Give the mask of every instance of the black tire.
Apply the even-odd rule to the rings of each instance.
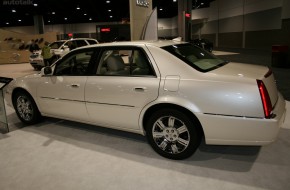
[[[200,131],[200,124],[193,119],[191,119],[180,111],[172,109],[163,109],[154,113],[149,119],[146,125],[147,138],[150,144],[155,151],[162,156],[171,159],[178,160],[185,159],[191,156],[196,150],[200,144],[202,135]]]
[[[38,123],[41,119],[41,115],[34,100],[33,99],[27,92],[23,91],[18,91],[13,97],[13,105],[17,115],[22,122],[28,125],[30,125]]]

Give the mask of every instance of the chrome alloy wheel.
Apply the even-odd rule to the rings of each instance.
[[[168,153],[173,154],[177,154],[183,152],[188,146],[190,142],[190,134],[188,129],[184,122],[175,117],[171,116],[166,116],[159,118],[154,124],[152,129],[152,133],[154,141],[159,148]]]
[[[17,105],[16,103],[17,109],[17,110],[21,118],[27,121],[29,121],[33,119],[33,107],[32,103],[29,98],[26,97],[28,96],[19,96],[17,99]]]

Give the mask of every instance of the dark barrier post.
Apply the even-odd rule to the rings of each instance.
[[[9,132],[9,128],[8,125],[6,112],[4,98],[4,87],[14,79],[9,78],[1,77],[0,78],[0,132],[3,133],[7,133]]]
[[[273,45],[272,48],[272,66],[275,67],[281,67],[285,68],[290,66],[287,65],[288,57],[288,46],[286,45]]]

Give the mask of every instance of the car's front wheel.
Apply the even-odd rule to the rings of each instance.
[[[180,111],[173,109],[163,109],[154,113],[151,117],[147,123],[146,130],[148,140],[153,149],[160,155],[170,159],[174,159],[178,160],[187,158],[191,156],[195,152],[199,145],[201,141],[201,136],[199,122],[197,122],[193,119],[190,118],[185,114]]]
[[[21,121],[24,123],[29,125],[34,124],[40,121],[41,117],[41,115],[33,99],[27,92],[23,91],[17,91],[13,98],[13,103],[16,113]]]

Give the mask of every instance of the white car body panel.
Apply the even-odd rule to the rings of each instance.
[[[77,76],[79,77],[69,76],[65,77],[59,76],[52,76],[48,77],[40,77],[41,82],[37,88],[38,106],[42,113],[46,115],[55,116],[63,118],[74,118],[79,121],[88,121],[88,116],[85,104],[84,97],[84,91],[87,79],[87,76]]]
[[[116,76],[112,77],[108,76],[97,76],[95,77],[89,77],[86,85],[85,96],[86,104],[89,116],[91,121],[100,125],[109,125],[115,128],[127,128],[135,130],[140,130],[138,123],[140,113],[144,106],[153,101],[158,97],[159,82],[158,78],[149,77],[144,79],[140,77],[122,77]]]
[[[156,77],[92,76],[74,76],[68,77],[35,75],[15,80],[7,89],[7,101],[12,105],[10,96],[14,88],[20,87],[29,92],[35,100],[42,114],[62,118],[138,133],[145,134],[143,123],[146,111],[154,105],[165,104],[177,105],[191,112],[198,119],[201,124],[207,144],[250,145],[263,145],[273,142],[276,138],[285,116],[285,102],[282,96],[278,94],[274,80],[273,74],[265,78],[268,68],[260,66],[232,63],[205,73],[199,72],[158,46],[171,45],[178,42],[131,42],[104,44],[95,45],[96,47],[119,46],[134,46],[143,48],[156,73]],[[274,108],[273,113],[275,117],[265,120],[262,103],[256,79],[262,80],[267,88]]]
[[[204,127],[204,133],[207,134],[205,139],[207,144],[226,145],[263,145],[271,143],[275,141],[278,135],[281,126],[285,119],[285,108],[286,104],[282,96],[279,94],[279,99],[274,112],[278,117],[271,119],[253,118],[241,117],[225,116],[219,115],[197,114],[197,116]]]

